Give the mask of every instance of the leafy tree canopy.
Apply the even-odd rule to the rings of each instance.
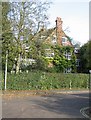
[[[81,67],[81,72],[86,72],[87,73],[91,68],[91,61],[90,63],[91,59],[91,41],[88,41],[87,43],[83,45],[80,49],[80,53]]]

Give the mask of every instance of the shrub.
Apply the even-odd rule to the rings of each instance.
[[[74,88],[72,89],[77,88],[75,89],[82,88],[87,88],[88,86],[89,75],[87,74],[82,74],[70,73],[64,74],[66,73],[55,73],[38,71],[32,71],[28,73],[24,72],[18,74],[12,73],[13,74],[8,73],[7,84],[7,89],[10,90],[10,89],[15,90],[39,90],[37,89],[42,90],[57,89],[63,89],[66,88],[64,89]],[[2,79],[2,89],[4,89],[4,79]]]

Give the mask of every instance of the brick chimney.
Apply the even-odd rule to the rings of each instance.
[[[56,31],[57,41],[58,45],[62,45],[62,24],[63,22],[60,17],[57,17],[56,22]]]

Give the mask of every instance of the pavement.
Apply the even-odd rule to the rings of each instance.
[[[28,91],[8,92],[3,92],[2,101],[2,117],[5,118],[87,118],[87,116],[83,114],[84,108],[88,107],[89,105],[89,91],[84,90],[82,91],[75,91],[69,90],[71,91],[65,90],[62,91],[58,90],[51,90],[50,92],[48,91]]]

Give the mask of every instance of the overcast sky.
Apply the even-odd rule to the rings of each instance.
[[[74,41],[79,41],[81,44],[82,45],[88,41],[89,39],[89,1],[87,0],[51,0],[53,3],[50,8],[48,12],[49,14],[50,27],[55,27],[55,23],[56,17],[61,17],[63,22],[63,29],[64,31],[67,27],[68,29],[68,30],[64,32],[68,35],[72,38],[73,38]]]

